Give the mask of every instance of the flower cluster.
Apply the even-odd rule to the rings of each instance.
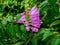
[[[25,12],[21,13],[22,17],[16,22],[19,23],[24,23],[25,27],[26,25],[26,30],[28,31],[32,30],[34,32],[38,32],[38,27],[39,29],[41,24],[39,16],[39,11],[38,11],[36,6],[34,6],[31,10],[29,7],[28,12],[30,17],[30,21],[29,23],[26,19],[26,13]]]

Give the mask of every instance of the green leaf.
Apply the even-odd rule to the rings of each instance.
[[[60,24],[60,20],[57,20],[53,22],[50,24],[50,27]]]
[[[25,28],[25,26],[24,25],[18,26],[20,25],[15,25],[14,31],[15,29],[16,33],[16,36],[21,39],[24,40],[27,38],[27,34]]]
[[[54,0],[48,0],[48,3],[51,4],[55,4],[57,0],[52,1]]]
[[[7,23],[7,18],[3,18],[2,22],[0,22],[4,25],[8,24]]]
[[[48,39],[46,38],[52,35],[52,32],[51,32],[48,30],[44,33],[43,38],[42,40]]]
[[[14,29],[16,33],[16,38],[17,36],[20,40],[22,35],[21,34],[21,33],[19,25],[15,24],[17,25],[14,25]]]
[[[4,14],[0,12],[0,17]]]
[[[24,1],[21,2],[21,7],[20,7],[21,9],[24,5]]]
[[[59,19],[60,18],[60,14],[56,17],[55,18],[55,19]]]
[[[4,45],[4,43],[0,42],[0,45]]]
[[[20,27],[21,31],[24,31],[22,32],[26,33],[26,30],[25,25],[21,25]]]
[[[13,16],[8,16],[7,21],[12,22],[13,20]]]
[[[16,17],[17,22],[21,17],[21,14],[17,14]]]
[[[14,25],[14,29],[16,32],[16,33],[20,34],[20,32],[19,25],[15,24],[17,25]]]
[[[39,30],[37,34],[37,36],[41,36],[40,35],[45,33],[47,30],[52,30],[47,28],[46,28],[43,28],[39,29]]]
[[[40,7],[41,7],[47,4],[47,1],[43,1],[40,5]]]
[[[20,41],[22,42],[18,42],[15,44],[12,45],[21,45],[25,42]]]
[[[33,45],[37,45],[37,39],[36,38],[32,38],[31,42],[32,44]]]
[[[39,30],[37,34],[37,36],[39,36],[44,33],[46,28],[43,28],[39,29]]]
[[[37,7],[42,8],[40,10],[44,8],[46,7],[44,6],[46,6],[48,2],[46,1],[41,2],[43,3],[39,3],[41,4]]]
[[[52,39],[51,44],[52,45],[60,45],[60,38],[56,37]]]
[[[6,33],[7,32],[10,37],[11,35],[15,37],[16,35],[14,28],[14,25],[12,24],[8,24],[7,27]]]

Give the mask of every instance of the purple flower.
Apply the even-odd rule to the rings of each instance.
[[[28,11],[30,16],[30,24],[27,20],[26,22],[26,16],[25,12],[21,13],[22,17],[16,22],[19,23],[24,23],[25,27],[26,25],[26,30],[29,31],[30,31],[31,28],[33,32],[38,32],[38,27],[39,29],[41,24],[39,16],[39,11],[38,11],[36,6],[34,6],[31,10],[29,7]]]
[[[17,23],[24,23],[22,22],[26,21],[26,17],[25,12],[21,13],[22,17],[19,19]]]

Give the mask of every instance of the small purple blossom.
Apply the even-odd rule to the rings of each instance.
[[[39,11],[38,11],[36,6],[34,6],[31,10],[29,7],[28,11],[30,16],[30,22],[26,21],[26,16],[25,12],[21,13],[22,17],[16,22],[19,23],[24,23],[25,27],[26,25],[26,30],[29,31],[30,31],[30,29],[34,32],[38,32],[38,27],[39,29],[41,24],[39,16]]]
[[[19,19],[17,23],[24,23],[22,22],[26,21],[26,17],[25,12],[21,13],[22,17]]]

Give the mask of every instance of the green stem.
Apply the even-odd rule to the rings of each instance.
[[[30,17],[28,11],[29,3],[28,5],[29,0],[26,0],[25,3],[25,8],[26,16],[26,20],[29,22],[30,21]]]

